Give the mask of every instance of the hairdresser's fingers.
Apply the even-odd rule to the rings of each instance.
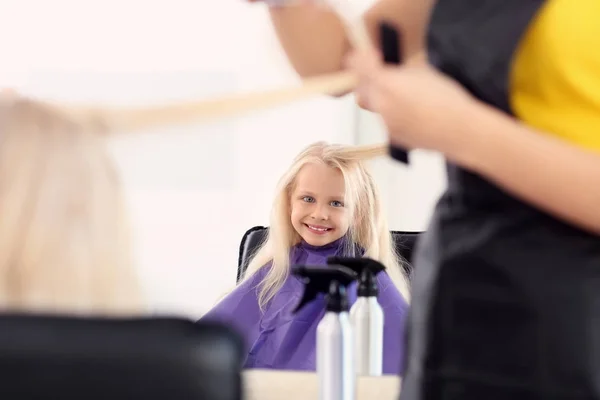
[[[360,80],[355,92],[357,102],[359,106],[373,112],[379,113],[382,105],[385,105],[390,102],[386,100],[390,95],[390,93],[384,85],[378,83],[382,81],[377,74],[377,75],[371,78]]]
[[[363,109],[369,110],[370,111],[374,111],[371,105],[371,103],[369,99],[369,95],[367,90],[364,86],[360,85],[359,85],[355,91],[355,97],[357,105]]]
[[[373,89],[372,85],[374,77],[378,75],[382,68],[381,55],[376,49],[365,49],[353,50],[345,60],[345,64],[347,68],[357,74],[358,78],[358,83],[355,91],[356,103],[362,108],[372,111],[374,111],[371,99]]]
[[[1,89],[0,90],[0,102],[4,103],[5,104],[10,104],[15,101],[18,97],[18,94],[16,90],[12,88],[3,88]]]
[[[1,89],[0,90],[0,96],[5,96],[9,97],[16,96],[17,94],[16,90],[13,88],[3,88]]]
[[[402,114],[409,113],[415,104],[416,99],[414,93],[423,91],[427,85],[424,85],[419,78],[421,74],[420,68],[407,67],[385,66],[379,69],[377,73],[372,75],[369,80],[369,90],[370,104],[374,111],[383,114],[391,113],[396,114]]]
[[[372,97],[376,95],[379,88],[378,82],[382,81],[380,76],[384,68],[379,51],[372,49],[362,49],[351,52],[346,61],[346,66],[358,75],[358,84],[355,92],[358,105],[371,111],[375,111]]]
[[[371,48],[352,50],[345,61],[346,67],[352,70],[359,75],[359,78],[365,79],[377,74],[383,66],[381,54],[377,49]]]

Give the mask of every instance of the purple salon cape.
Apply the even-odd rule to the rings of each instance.
[[[264,314],[258,307],[258,286],[268,271],[268,265],[259,270],[253,277],[240,285],[203,316],[201,320],[215,320],[227,323],[240,332],[244,338],[248,352],[244,368],[255,368],[314,371],[316,367],[316,328],[325,312],[325,302],[323,294],[306,305],[296,315],[291,313],[300,301],[303,293],[303,284],[296,276],[289,275],[283,286],[265,307]],[[403,336],[408,305],[386,273],[382,271],[377,278],[380,290],[378,300],[384,312],[384,339],[383,374],[399,374],[404,352],[403,343],[399,338]],[[322,247],[316,247],[303,242],[293,247],[290,254],[292,264],[326,265],[327,258],[331,256],[343,256],[341,239]],[[348,289],[350,305],[356,301],[356,281]]]

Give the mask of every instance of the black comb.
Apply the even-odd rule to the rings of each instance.
[[[384,21],[379,24],[381,52],[383,53],[384,63],[398,65],[402,62],[403,49],[401,48],[402,44],[399,31],[390,23]],[[390,144],[390,156],[396,160],[406,164],[410,163],[409,162],[408,154],[406,150]]]

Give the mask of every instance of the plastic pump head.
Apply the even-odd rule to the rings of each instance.
[[[299,277],[303,282],[305,286],[303,296],[300,302],[294,311],[295,314],[308,303],[316,298],[319,293],[326,293],[326,303],[327,311],[340,312],[349,310],[348,298],[347,293],[346,286],[357,279],[357,274],[351,269],[338,265],[314,266],[304,265],[292,266],[292,274]]]
[[[341,265],[350,269],[357,273],[358,279],[357,296],[362,297],[376,297],[379,293],[376,277],[378,274],[386,269],[384,265],[377,261],[369,258],[355,258],[331,257],[327,261],[328,265]]]

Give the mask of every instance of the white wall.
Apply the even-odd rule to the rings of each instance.
[[[195,317],[207,310],[218,296],[234,284],[239,242],[244,231],[254,225],[266,225],[275,183],[295,154],[304,146],[316,140],[351,143],[357,140],[355,129],[359,128],[361,143],[384,140],[384,132],[372,116],[362,113],[356,126],[356,110],[350,98],[339,100],[317,98],[237,118],[120,138],[113,141],[113,150],[123,175],[135,231],[135,248],[140,272],[147,287],[153,310],[183,313]],[[264,8],[236,0],[104,0],[100,2],[73,0],[1,0],[0,5],[0,86],[11,86],[34,96],[65,101],[94,101],[115,104],[144,104],[207,96],[298,83],[276,40]],[[418,171],[407,173],[387,160],[376,165],[376,176],[384,187],[393,229],[421,229],[425,226],[432,197],[436,197],[439,187],[434,163],[424,159],[415,164]]]
[[[0,4],[0,48],[3,52],[0,67],[0,86],[8,85],[35,96],[66,101],[99,101],[114,104],[143,104],[237,92],[298,83],[279,47],[264,9],[240,1],[158,0],[104,0],[100,2],[69,0],[3,0]],[[239,242],[244,231],[254,225],[267,224],[274,185],[294,155],[305,145],[316,140],[352,142],[353,103],[349,99],[337,101],[322,97],[240,118],[122,138],[114,141],[114,153],[122,170],[135,229],[137,260],[155,310],[183,312],[196,317],[212,305],[217,297],[234,284]]]

